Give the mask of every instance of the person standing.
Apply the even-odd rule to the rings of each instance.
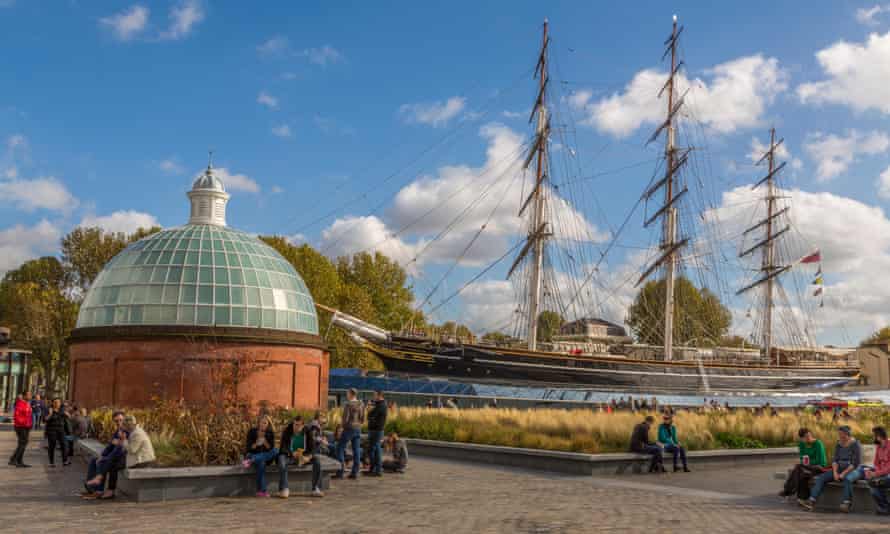
[[[635,426],[632,433],[630,444],[630,451],[651,456],[648,472],[666,472],[663,463],[662,448],[649,440],[649,432],[651,427],[655,420],[653,416],[647,415],[643,421]]]
[[[30,401],[31,399],[31,393],[28,391],[17,396],[14,406],[13,425],[17,440],[17,445],[15,450],[9,461],[9,465],[21,468],[26,468],[31,466],[24,463],[24,453],[27,446],[29,436],[33,423],[33,415]]]
[[[367,474],[371,476],[382,476],[382,449],[381,445],[384,435],[385,425],[388,413],[388,407],[384,398],[384,393],[378,389],[375,393],[374,407],[368,412],[368,422],[369,456],[370,464]]]
[[[690,472],[687,464],[686,449],[678,441],[676,428],[673,424],[673,416],[669,413],[663,414],[663,423],[659,426],[658,431],[657,442],[663,447],[665,452],[673,454],[673,468],[674,472],[679,471],[678,460],[682,462],[683,472]]]
[[[68,450],[65,437],[71,434],[70,422],[67,415],[62,407],[61,399],[53,399],[52,407],[49,415],[46,420],[45,433],[48,443],[48,449],[49,467],[54,467],[55,449],[58,445],[61,451],[63,466],[69,465]]]
[[[792,470],[784,485],[783,490],[778,494],[783,498],[796,494],[798,499],[807,500],[810,496],[809,483],[810,479],[823,473],[827,468],[827,460],[824,445],[820,440],[816,439],[808,428],[803,427],[798,430],[799,441],[798,445],[799,451],[799,462]]]
[[[852,436],[850,427],[844,424],[838,428],[838,440],[836,445],[830,470],[816,477],[809,499],[799,499],[799,504],[804,508],[811,511],[815,508],[815,504],[827,483],[831,481],[843,482],[843,495],[840,510],[844,512],[849,512],[852,506],[853,490],[853,485],[863,474],[858,468],[861,462],[861,444]]]
[[[45,405],[39,394],[35,394],[30,403],[32,411],[32,430],[40,430],[45,410]]]
[[[356,479],[361,461],[361,429],[365,416],[363,405],[357,398],[357,392],[356,388],[350,388],[347,393],[347,401],[343,408],[342,415],[343,433],[338,444],[338,460],[340,464],[340,469],[334,477],[342,480],[344,473],[346,447],[351,444],[353,459],[351,471],[349,478]]]

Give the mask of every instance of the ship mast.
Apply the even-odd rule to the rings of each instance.
[[[534,74],[539,80],[537,96],[528,122],[536,121],[536,135],[524,164],[526,170],[534,159],[536,163],[535,185],[519,210],[519,217],[531,206],[529,231],[526,242],[508,272],[508,279],[529,252],[532,252],[531,277],[528,290],[528,306],[527,346],[529,350],[536,350],[537,342],[538,318],[543,281],[543,264],[546,239],[551,235],[546,215],[544,183],[547,178],[547,153],[550,130],[549,118],[546,105],[546,91],[549,80],[547,54],[549,39],[547,18],[543,24],[542,44]]]
[[[757,281],[739,290],[736,294],[741,294],[749,290],[760,286],[764,287],[762,316],[763,320],[762,343],[767,361],[771,362],[771,350],[773,345],[772,332],[772,315],[774,304],[774,285],[778,276],[787,271],[791,266],[776,265],[775,243],[777,238],[789,230],[789,225],[775,233],[774,231],[778,226],[777,219],[788,211],[789,207],[776,211],[776,202],[778,198],[776,191],[775,178],[786,162],[776,165],[776,153],[784,139],[776,141],[775,128],[770,129],[770,147],[757,163],[759,165],[765,162],[768,164],[768,173],[754,187],[765,185],[766,189],[765,201],[766,205],[766,218],[753,225],[744,231],[743,236],[762,227],[764,228],[764,238],[756,244],[740,253],[739,258],[744,257],[760,249],[761,253],[761,267],[762,277]]]
[[[687,192],[686,187],[678,191],[679,185],[676,176],[680,168],[686,163],[689,153],[688,149],[681,151],[675,144],[675,124],[677,115],[683,104],[683,97],[677,97],[675,79],[682,65],[678,58],[677,49],[678,39],[684,28],[678,26],[675,14],[671,35],[664,43],[666,47],[663,58],[669,54],[671,63],[670,74],[659,94],[667,93],[667,117],[651,136],[648,142],[656,140],[662,132],[666,133],[665,151],[666,169],[664,177],[649,188],[643,195],[647,200],[660,190],[664,190],[664,204],[656,213],[645,222],[644,226],[649,226],[660,218],[662,219],[662,237],[660,245],[661,255],[643,274],[638,281],[637,286],[659,267],[663,267],[665,280],[664,325],[664,360],[673,360],[673,332],[675,301],[674,293],[679,251],[687,243],[689,239],[678,240],[677,231],[678,213],[676,205],[681,197]]]

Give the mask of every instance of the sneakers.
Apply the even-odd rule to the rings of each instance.
[[[278,492],[277,497],[284,499],[285,499],[289,498],[289,488],[286,488]]]
[[[256,493],[256,497],[261,498],[266,498],[270,497],[270,494],[267,492],[269,491],[259,491]]]
[[[850,501],[843,501],[840,506],[839,508],[841,512],[845,513],[849,513],[851,511],[852,507],[852,502]]]
[[[321,498],[319,497],[324,497],[324,494],[319,488],[315,488],[310,494],[311,497],[316,497]]]
[[[808,499],[798,499],[798,502],[801,507],[808,511],[813,511],[814,507],[815,501]]]

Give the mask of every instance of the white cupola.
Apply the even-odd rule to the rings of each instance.
[[[212,163],[209,163],[207,168],[195,181],[191,190],[187,194],[191,203],[191,208],[189,224],[205,224],[221,226],[226,226],[226,206],[230,196],[225,190],[223,184],[213,172]]]

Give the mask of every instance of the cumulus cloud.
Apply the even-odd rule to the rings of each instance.
[[[155,217],[147,213],[130,210],[120,210],[104,216],[88,215],[83,218],[79,225],[82,227],[99,227],[107,232],[131,234],[142,228],[148,229],[160,225]]]
[[[137,4],[130,7],[116,14],[101,18],[99,21],[100,25],[111,31],[113,36],[117,39],[123,41],[129,41],[139,36],[147,27],[150,12],[148,8]]]
[[[417,265],[413,260],[418,249],[419,244],[412,245],[393,235],[382,220],[373,215],[356,217],[351,216],[338,219],[322,232],[322,248],[328,251],[329,255],[335,256],[369,250],[380,252],[397,262],[413,274],[417,274]]]
[[[290,127],[286,124],[281,124],[283,125],[276,126],[272,128],[272,132],[274,136],[285,138],[292,136],[292,132]]]
[[[788,143],[784,142],[777,148],[775,153],[777,164],[783,161],[787,162],[790,167],[796,170],[802,168],[803,163],[800,159],[793,156],[788,148]],[[756,137],[752,137],[750,145],[750,151],[748,155],[749,160],[753,163],[757,163],[770,148],[767,144]]]
[[[32,226],[16,225],[12,227],[0,230],[0,274],[18,267],[25,261],[44,255],[54,253],[58,248],[61,237],[61,231],[45,219]]]
[[[890,32],[882,34],[871,33],[864,43],[840,41],[816,53],[816,58],[826,76],[825,80],[800,84],[797,88],[797,94],[801,102],[817,104],[827,103],[845,105],[859,112],[873,109],[885,114],[890,114],[890,93],[886,89],[890,84]]]
[[[677,76],[677,90],[682,95],[688,88],[686,117],[691,109],[696,118],[717,133],[727,133],[760,125],[767,107],[788,87],[788,76],[775,58],[767,58],[759,54],[738,58],[706,70],[704,78],[689,79],[681,74]],[[626,137],[642,126],[660,124],[666,115],[666,99],[658,99],[658,93],[664,84],[667,76],[666,72],[649,69],[637,73],[622,91],[594,101],[592,91],[586,89],[578,90],[569,97],[569,103],[585,115],[584,122],[602,132],[618,137]]]
[[[890,5],[880,5],[875,5],[869,8],[858,8],[855,12],[855,19],[862,24],[869,26],[874,26],[879,23],[878,18],[881,15],[890,11]]]
[[[880,174],[876,184],[878,188],[878,195],[882,198],[886,199],[890,199],[890,166],[889,166]]]
[[[231,173],[227,168],[221,167],[214,167],[213,172],[222,182],[227,191],[240,191],[250,193],[260,193],[260,187],[258,183],[247,175]],[[202,170],[194,175],[195,180],[206,171]]]
[[[402,104],[399,109],[399,113],[405,122],[409,123],[426,124],[435,127],[446,126],[450,120],[454,118],[463,111],[465,107],[466,99],[462,97],[450,97],[446,102],[439,101],[428,103]]]
[[[197,0],[185,0],[177,5],[173,6],[169,13],[169,28],[161,33],[159,38],[163,40],[177,40],[182,39],[188,36],[196,25],[203,21],[206,15],[201,2]]]
[[[817,180],[825,182],[832,179],[845,171],[863,155],[874,155],[886,152],[890,146],[890,137],[885,133],[874,131],[863,133],[856,130],[850,130],[843,136],[816,132],[809,135],[804,145],[804,149],[807,153],[817,164]]]
[[[0,182],[0,201],[10,202],[19,209],[29,212],[40,209],[63,212],[68,212],[77,207],[79,202],[68,190],[64,184],[53,176],[30,179],[17,179],[17,173],[13,173],[12,179]]]
[[[277,56],[286,53],[290,48],[288,37],[277,35],[279,36],[273,36],[256,47],[257,53],[262,56]]]
[[[278,107],[278,99],[275,97],[264,91],[261,91],[258,95],[256,101],[260,104],[270,108],[274,109]]]

